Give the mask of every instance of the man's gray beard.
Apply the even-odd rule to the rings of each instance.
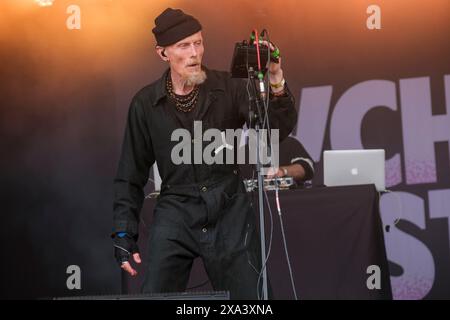
[[[188,86],[193,86],[201,84],[205,81],[207,77],[205,72],[206,71],[202,70],[200,72],[192,74],[189,74],[186,78],[186,82],[184,83]]]

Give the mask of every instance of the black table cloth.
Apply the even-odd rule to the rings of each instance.
[[[373,184],[359,186],[327,187],[317,187],[306,189],[284,190],[279,193],[287,244],[297,293],[299,299],[392,299],[382,225],[379,210],[379,196]],[[283,243],[278,215],[276,210],[274,190],[267,192],[273,215],[273,236],[268,265],[268,274],[275,299],[293,299],[293,295]],[[212,291],[211,287],[201,262],[198,258],[192,270],[188,290]],[[141,220],[139,244],[142,252],[146,251],[146,242],[147,230],[150,223],[155,199],[147,199],[144,207]],[[145,266],[138,266],[139,277],[132,278],[123,273],[122,278],[123,293],[139,293]],[[381,289],[368,289],[367,280],[374,273],[367,270],[372,265],[379,267]],[[270,234],[270,215],[266,205],[266,243],[269,244]],[[257,196],[256,191],[252,198],[257,209]]]

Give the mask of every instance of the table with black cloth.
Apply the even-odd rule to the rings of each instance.
[[[279,193],[288,250],[294,279],[299,299],[392,299],[382,225],[379,210],[379,196],[374,185],[360,185],[358,186],[326,187],[316,187],[303,189],[283,190]],[[275,191],[267,191],[272,210],[273,228],[273,236],[268,265],[268,274],[275,299],[293,299],[293,295],[289,273],[275,201]],[[189,291],[213,291],[200,259],[195,259],[188,286]],[[140,238],[138,243],[142,252],[146,252],[147,231],[151,221],[155,199],[147,199],[144,206],[140,226]],[[140,265],[137,269],[139,273],[137,277],[132,278],[123,272],[122,277],[123,293],[138,293],[143,279],[145,265]],[[368,289],[367,283],[375,285],[374,271],[367,268],[372,265],[378,266],[381,272],[380,277],[381,288]],[[270,233],[270,215],[266,205],[266,241],[269,245]],[[255,192],[252,198],[256,209],[257,205],[257,193]]]

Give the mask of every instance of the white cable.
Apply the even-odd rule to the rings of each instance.
[[[281,208],[279,198],[278,187],[278,183],[276,183],[276,201],[277,207],[280,223],[280,225],[282,233],[283,242],[286,258],[288,265],[291,283],[292,288],[294,295],[295,300],[298,300],[294,279],[291,266],[287,245],[284,228],[284,224],[283,222]]]
[[[282,217],[281,210],[278,193],[279,188],[278,187],[278,183],[276,183],[276,200],[282,234],[284,248],[290,274],[290,278],[295,300],[298,300],[294,281],[287,246]],[[263,129],[267,123],[267,130],[269,138],[268,143],[270,146],[272,141],[271,136],[270,124],[268,116],[270,99],[269,98],[269,91],[264,105],[265,113]],[[268,63],[270,63],[270,38],[268,33],[266,29],[267,40],[268,42]],[[267,75],[267,80],[268,92],[270,89],[270,80]],[[270,209],[270,205],[268,202],[269,210],[272,217],[272,214]],[[267,195],[265,192],[267,201],[268,203]],[[272,153],[271,155],[271,161],[272,159]]]
[[[270,91],[269,93],[270,87],[269,88],[270,81],[267,73],[266,72],[266,76],[267,86],[268,90],[266,95],[266,99],[263,100],[264,117],[261,130],[265,129],[267,125],[268,138],[266,142],[267,146],[271,145],[271,139],[270,124],[268,115],[270,98]],[[267,191],[265,190],[264,185],[262,186],[265,197],[268,208],[269,209],[271,234],[270,235],[269,246],[265,261],[263,266],[262,266],[260,274],[258,278],[257,287],[258,288],[261,277],[264,270],[266,268],[267,262],[270,256],[272,246],[273,234],[273,216],[269,200],[267,195]],[[267,63],[270,63],[270,47],[268,47],[268,59]],[[259,289],[258,291],[258,298],[260,301]],[[272,154],[271,157],[272,160]]]
[[[266,201],[269,210],[270,222],[270,231],[269,244],[267,253],[266,258],[263,265],[261,266],[261,270],[259,273],[257,284],[257,294],[258,300],[261,300],[261,298],[259,290],[259,285],[264,269],[266,268],[267,262],[270,256],[272,246],[273,234],[273,216],[269,200],[267,195],[267,191],[263,188]]]

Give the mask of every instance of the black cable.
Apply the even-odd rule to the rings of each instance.
[[[281,209],[279,209],[279,216],[281,229],[282,233],[283,243],[285,254],[289,269],[291,284],[295,299],[297,300],[297,296],[296,289],[292,273],[291,265],[287,247],[287,243],[284,230],[284,226],[281,214]],[[268,131],[267,129],[269,139],[268,144],[271,145],[271,138],[270,123],[268,119],[269,106],[270,98],[269,100],[270,88],[270,80],[267,75],[267,97],[265,105],[264,104],[265,110],[265,120],[263,126],[267,123]],[[266,40],[268,44],[268,65],[270,62],[270,37],[268,31],[264,28],[261,34],[265,34],[267,38]],[[272,220],[272,214],[269,203],[267,198],[267,202],[271,218]],[[271,161],[272,159],[272,153],[271,155]],[[267,197],[266,191],[265,193]],[[278,189],[278,184],[277,187]],[[269,251],[270,253],[270,248]]]
[[[262,274],[267,266],[267,262],[270,256],[271,251],[272,247],[273,235],[273,216],[269,201],[268,200],[267,192],[264,187],[264,182],[262,186],[258,186],[263,188],[263,191],[265,196],[266,202],[268,206],[270,219],[270,231],[269,244],[267,253],[266,258],[262,266],[261,265],[261,270],[258,277],[257,288],[257,292],[259,301],[261,297],[260,294],[259,285],[262,275]],[[261,124],[262,122],[261,131],[267,126],[268,138],[266,142],[269,147],[271,143],[270,125],[268,119],[269,94],[269,90],[266,90],[266,99],[262,101],[263,103],[264,115],[258,107],[259,116],[264,116],[263,121],[259,118]],[[270,61],[270,45],[268,48],[268,59],[266,65],[266,73],[265,75],[267,83],[265,87],[269,89],[268,85],[269,83],[269,78],[267,74],[268,68],[267,70],[267,65]],[[256,96],[258,92],[254,86]],[[263,34],[265,31],[267,35],[267,30],[263,30]],[[264,203],[260,204],[264,206]]]
[[[258,90],[256,86],[255,79],[252,77],[250,72],[254,72],[254,70],[250,71],[248,64],[248,57],[246,63],[248,76],[247,77],[247,93],[249,97],[249,108],[251,111],[251,103],[255,103],[258,115],[257,121],[259,122],[261,129],[263,129],[266,121],[261,121],[261,116],[263,116],[261,109],[259,105],[258,96]],[[264,262],[261,267],[260,271],[258,273],[258,277],[257,288],[256,286],[258,300],[260,300],[260,294],[259,285],[261,278],[263,272],[266,267],[267,262],[270,255],[272,245],[273,235],[273,216],[269,205],[269,209],[271,221],[270,227],[271,233],[270,233],[268,253]],[[250,83],[255,96],[254,102],[251,98],[251,94],[249,88]],[[268,103],[268,99],[265,101],[263,101],[263,108],[267,111]],[[266,196],[266,202],[267,200],[267,195],[263,185],[261,186]],[[264,112],[264,118],[267,118],[267,113],[268,112]],[[249,262],[250,265],[257,271],[255,267]],[[247,58],[248,56],[248,45],[247,47]],[[270,54],[270,47],[268,51]],[[252,174],[254,176],[254,169]],[[263,203],[259,205],[265,205]],[[256,151],[259,152],[259,150]],[[252,197],[253,200],[253,194]]]
[[[263,190],[269,211],[270,221],[270,233],[268,250],[265,261],[261,268],[261,270],[259,273],[258,279],[257,286],[258,291],[257,292],[258,300],[261,300],[260,295],[259,289],[259,285],[263,271],[266,268],[269,257],[271,252],[273,236],[273,216],[269,200],[268,199],[267,192],[264,188]]]

